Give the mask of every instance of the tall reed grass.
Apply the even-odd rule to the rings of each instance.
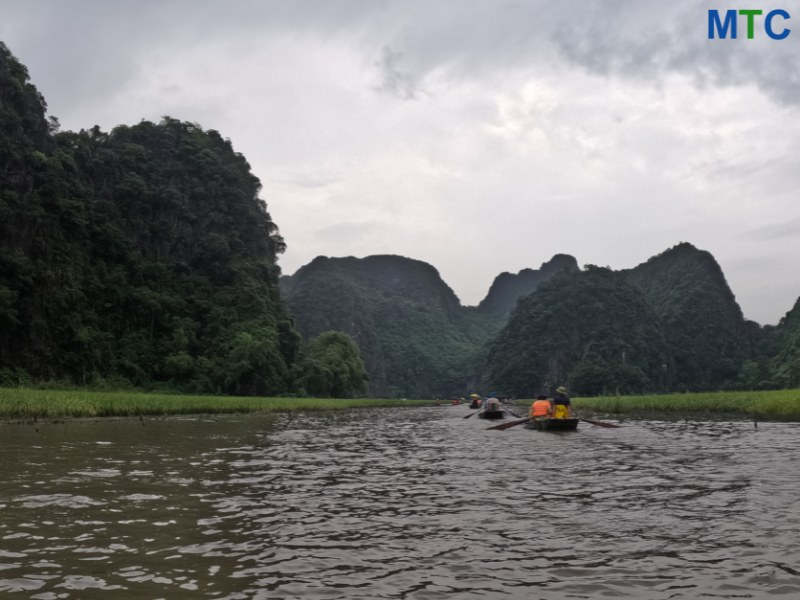
[[[154,394],[135,392],[58,391],[21,388],[0,388],[0,420],[11,421],[15,420],[58,419],[72,417],[112,417],[181,414],[234,413],[303,410],[320,410],[417,404],[422,401],[408,401],[381,399],[321,399],[313,398],[197,396]]]
[[[587,398],[573,398],[573,405],[577,412],[584,409],[599,413],[619,415],[628,415],[640,413],[674,413],[682,415],[713,414],[730,414],[762,419],[789,420],[800,420],[800,389],[743,392],[726,392],[688,393],[660,395],[626,396]]]

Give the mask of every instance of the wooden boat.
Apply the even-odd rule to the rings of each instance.
[[[525,424],[527,428],[531,429],[551,431],[567,431],[576,430],[580,419],[578,418],[550,418],[549,417],[532,419]]]
[[[477,409],[481,407],[481,402],[478,400],[474,400],[470,403],[469,408],[473,409]]]
[[[504,418],[506,412],[502,410],[485,410],[478,413],[479,418],[490,419],[495,420]]]

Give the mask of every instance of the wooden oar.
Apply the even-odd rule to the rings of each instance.
[[[478,410],[463,417],[465,419],[469,418],[474,415],[482,411]]]
[[[530,418],[524,418],[516,421],[507,422],[502,424],[487,428],[487,430],[502,430],[522,424],[530,421]]]
[[[600,421],[592,420],[584,418],[580,418],[581,420],[597,426],[609,428],[621,428],[621,425]]]

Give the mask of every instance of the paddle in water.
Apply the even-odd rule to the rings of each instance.
[[[502,424],[487,428],[487,430],[502,430],[522,424],[530,421],[530,418],[524,418],[516,421],[507,422]]]
[[[581,418],[581,420],[596,426],[604,427],[609,428],[618,428],[622,427],[621,425],[600,421],[592,420],[584,418]]]
[[[487,428],[487,430],[504,430],[530,421],[530,418],[524,418],[516,421],[513,421]],[[580,420],[597,426],[609,428],[621,428],[621,425],[606,422],[580,418]]]

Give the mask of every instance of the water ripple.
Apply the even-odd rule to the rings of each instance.
[[[487,432],[485,422],[461,419],[466,412],[457,407],[420,409],[388,409],[275,417],[163,420],[141,428],[123,422],[61,425],[45,431],[41,440],[20,434],[3,437],[0,465],[0,594],[42,600],[95,598],[336,599],[517,599],[634,598],[639,599],[796,597],[800,590],[800,555],[795,540],[800,517],[794,509],[800,486],[800,473],[794,468],[800,444],[792,424],[705,422],[637,421],[615,430],[581,425],[579,432],[558,435],[519,428]]]

